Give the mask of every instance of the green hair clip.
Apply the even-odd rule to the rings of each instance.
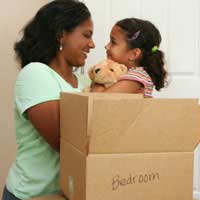
[[[158,46],[157,47],[156,45],[152,47],[152,51],[153,53],[157,51],[159,49]]]

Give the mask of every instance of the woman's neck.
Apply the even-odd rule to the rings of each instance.
[[[78,82],[76,76],[74,75],[72,69],[73,71],[73,66],[70,66],[65,62],[61,60],[55,58],[55,59],[52,60],[49,64],[50,67],[56,72],[67,82],[73,87],[76,88],[78,86]]]

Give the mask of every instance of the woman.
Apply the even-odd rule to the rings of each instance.
[[[81,2],[74,0],[55,0],[42,7],[24,29],[22,39],[15,44],[15,50],[22,69],[17,77],[15,89],[15,105],[16,139],[18,147],[16,159],[9,172],[6,183],[3,196],[3,200],[28,199],[32,197],[58,193],[60,192],[58,180],[59,172],[59,140],[60,136],[59,117],[59,100],[61,91],[72,92],[80,92],[88,83],[84,77],[73,72],[73,67],[80,67],[84,65],[88,54],[91,48],[95,46],[92,39],[93,29],[93,25],[90,13],[87,7]]]

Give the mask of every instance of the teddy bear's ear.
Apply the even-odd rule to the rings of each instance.
[[[89,77],[92,81],[94,79],[94,75],[93,68],[95,67],[93,67],[89,69],[88,74]]]
[[[121,64],[120,67],[122,71],[122,72],[126,73],[128,70],[126,66]]]

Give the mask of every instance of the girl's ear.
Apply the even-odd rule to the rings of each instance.
[[[129,60],[132,61],[136,61],[141,59],[142,57],[142,52],[140,48],[133,48],[135,49],[131,49],[129,52]]]
[[[94,79],[94,75],[93,68],[95,67],[93,67],[89,69],[88,74],[89,77],[92,81]]]
[[[141,60],[142,56],[142,52],[140,48],[134,48],[133,51],[134,60],[138,60],[136,61]]]

